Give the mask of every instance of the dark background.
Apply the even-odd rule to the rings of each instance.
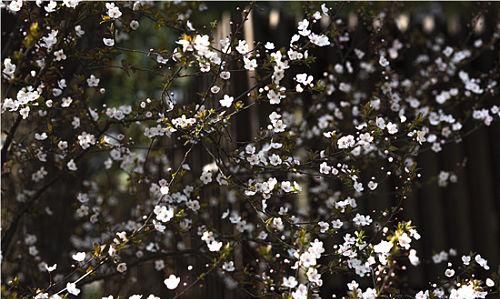
[[[463,143],[446,145],[440,154],[428,150],[419,156],[418,160],[424,178],[433,178],[442,170],[455,170],[458,176],[458,182],[443,188],[437,186],[436,181],[424,181],[421,186],[405,204],[406,219],[412,219],[423,237],[416,245],[420,257],[428,259],[437,252],[454,248],[461,254],[476,252],[488,259],[490,267],[497,272],[500,261],[500,124],[494,123],[489,127],[475,130],[465,137]],[[492,35],[498,25],[499,4],[493,3],[438,3],[432,2],[410,3],[343,3],[330,4],[349,25],[353,44],[358,43],[360,48],[369,49],[374,41],[373,33],[368,30],[374,16],[384,11],[389,15],[407,14],[410,18],[408,32],[401,32],[396,28],[391,29],[394,35],[405,39],[410,34],[431,40],[439,36],[445,38],[452,45],[470,45],[478,38],[486,39]],[[308,4],[295,2],[258,2],[252,16],[251,35],[257,41],[273,41],[278,47],[287,44],[296,27],[297,20]],[[111,105],[133,102],[137,94],[136,89],[145,94],[155,91],[155,79],[146,73],[136,73],[131,76],[120,76],[103,70],[100,75],[102,84],[109,90],[106,102]],[[40,241],[45,247],[39,248],[49,260],[57,261],[61,250],[70,246],[67,241],[71,232],[72,214],[63,212],[69,208],[63,205],[53,212],[68,216],[44,221],[41,217],[37,228],[41,234],[51,235],[51,242]],[[221,34],[232,28],[224,20],[231,18],[237,20],[241,14],[234,11],[236,6],[244,7],[245,3],[210,2],[206,20],[221,19],[218,29]],[[254,109],[243,116],[233,129],[237,140],[249,140],[268,112]],[[223,284],[217,278],[210,277],[204,287],[187,294],[191,298],[244,298],[241,292],[224,290]],[[408,283],[414,288],[424,288],[426,283],[442,273],[443,268],[428,262],[417,270],[412,270]],[[158,37],[150,27],[140,25],[144,33],[127,42],[132,47],[147,44],[154,46],[170,43],[175,38],[174,34]],[[499,53],[494,51],[477,57],[471,72],[480,72],[499,60]],[[396,204],[388,192],[375,201],[362,203],[362,209],[384,208]],[[2,11],[2,41],[18,26],[18,20]],[[154,278],[136,283],[131,289],[124,287],[127,292],[134,290],[147,292],[162,288]],[[345,284],[343,277],[325,277],[325,294],[331,289],[342,289]],[[326,52],[320,54],[321,59],[333,65],[350,49],[338,49],[338,53]],[[471,22],[477,15],[483,15],[485,22],[483,30],[475,32]],[[242,75],[240,83],[232,86],[234,93],[238,94],[248,88],[246,75]],[[56,186],[51,195],[63,194],[72,188],[68,182]],[[435,27],[428,32],[422,28],[425,17],[432,17]],[[189,89],[178,90],[180,99],[188,99],[195,92]],[[139,277],[149,277],[150,265],[148,269],[140,267],[134,270]],[[409,75],[412,71],[412,61],[399,61],[406,66]],[[208,162],[211,158],[200,154],[192,159]],[[9,45],[2,42],[2,61]],[[270,15],[279,16],[278,21],[273,24],[270,20]],[[381,190],[391,190],[391,185],[389,181],[386,186],[381,186]],[[144,59],[131,55],[128,59]],[[496,104],[500,104],[500,100],[492,99]]]

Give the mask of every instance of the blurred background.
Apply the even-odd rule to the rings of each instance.
[[[434,254],[454,248],[460,253],[477,252],[489,260],[490,267],[497,271],[500,260],[500,124],[494,123],[490,126],[475,130],[465,137],[463,143],[446,145],[440,154],[429,151],[422,153],[418,159],[425,178],[434,178],[422,185],[405,204],[406,218],[413,220],[423,237],[416,247],[421,257],[431,258]],[[351,37],[350,45],[369,51],[373,47],[379,46],[377,23],[380,18],[394,18],[383,32],[401,40],[422,39],[432,41],[440,37],[452,46],[472,46],[477,39],[489,40],[499,25],[500,4],[496,3],[480,2],[420,2],[410,3],[384,2],[364,3],[336,2],[328,4],[342,20]],[[302,2],[257,2],[249,20],[245,25],[242,37],[248,41],[273,41],[277,47],[287,45],[305,11],[318,6]],[[101,84],[107,91],[105,96],[95,94],[96,103],[114,106],[133,103],[145,97],[160,97],[162,78],[154,73],[137,69],[129,73],[120,68],[113,69],[95,65],[87,65],[88,69],[101,79]],[[41,249],[48,260],[57,260],[61,251],[72,247],[69,242],[72,231],[72,213],[63,213],[67,206],[51,207],[55,212],[68,217],[52,218],[35,215],[36,230],[42,235],[52,235],[58,242],[40,240]],[[228,35],[232,28],[231,20],[241,20],[241,11],[236,8],[245,8],[248,4],[244,2],[207,2],[203,13],[194,12],[193,25],[198,29],[215,27],[216,38]],[[178,40],[178,32],[168,28],[156,28],[154,22],[141,22],[138,32],[129,36],[125,34],[117,39],[122,47],[132,49],[167,48]],[[241,125],[235,124],[233,131],[238,140],[249,141],[269,114],[256,108],[241,116]],[[139,277],[148,278],[129,285],[117,281],[118,291],[123,294],[136,291],[161,292],[161,277],[153,280],[154,274],[150,268],[141,266],[134,269]],[[246,295],[236,290],[227,290],[219,279],[209,278],[204,287],[190,292],[189,298],[245,298]],[[430,263],[412,272],[407,283],[415,288],[423,288],[427,282],[442,273],[442,269]],[[191,78],[178,81],[174,91],[176,100],[180,103],[186,102],[195,96],[197,90],[201,90]],[[471,72],[481,72],[500,60],[500,53],[496,50],[477,57]],[[113,61],[119,66],[124,58],[129,64],[144,67],[155,64],[147,57],[139,53],[127,52]],[[342,61],[344,55],[353,48],[341,46],[330,52],[319,53],[319,58],[332,65]],[[382,196],[375,201],[362,203],[362,210],[380,209],[396,204],[388,191],[386,196]],[[440,188],[435,181],[441,170],[453,170],[457,175],[459,181]],[[324,294],[344,288],[346,277],[325,277]],[[231,86],[232,92],[239,94],[252,85],[252,78],[242,73],[236,75],[241,79]],[[2,38],[16,28],[16,18],[2,11]],[[50,194],[58,198],[72,189],[71,177],[54,187]],[[97,282],[91,289],[106,294],[117,287]],[[101,37],[87,37],[86,44],[101,43]],[[210,158],[200,152],[196,158],[200,162],[209,162]],[[403,60],[399,63],[408,68],[408,73],[412,72],[412,62]],[[104,172],[97,166],[89,170],[99,177],[99,171]],[[2,43],[2,60],[8,46]],[[389,181],[382,189],[392,190]],[[169,158],[175,161],[177,153],[173,152]],[[85,296],[93,298],[92,291],[88,291]],[[311,71],[321,74],[321,69]],[[499,105],[500,99],[492,99]]]

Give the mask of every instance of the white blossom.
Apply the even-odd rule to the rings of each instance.
[[[80,291],[81,290],[76,287],[76,283],[69,282],[66,284],[66,288],[67,292],[75,296],[79,295]]]
[[[120,11],[118,6],[117,6],[113,3],[106,3],[106,7],[108,16],[113,19],[117,19],[121,17],[122,15],[121,11]]]
[[[227,108],[231,107],[232,103],[234,100],[234,98],[230,96],[226,95],[224,95],[224,98],[220,100],[219,101],[221,105],[222,106]]]

